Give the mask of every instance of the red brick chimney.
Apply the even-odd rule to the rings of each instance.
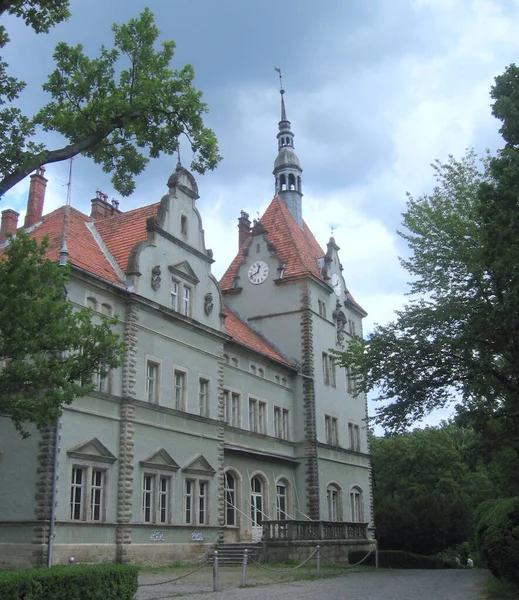
[[[17,225],[19,214],[12,209],[7,209],[1,212],[1,216],[0,239],[0,244],[4,242],[6,238],[7,233],[16,233],[17,229]]]
[[[47,179],[44,177],[45,169],[43,166],[36,169],[36,172],[30,176],[31,181],[30,185],[27,209],[24,225],[25,228],[31,227],[40,221],[42,216]]]
[[[112,199],[111,203],[108,202],[108,196],[98,189],[96,192],[96,197],[91,200],[91,213],[90,217],[95,221],[109,217],[115,214],[121,214],[122,211],[118,210],[119,203],[116,199]]]
[[[251,227],[251,223],[249,219],[249,214],[242,210],[241,215],[238,220],[239,240],[239,250],[241,248],[247,238],[250,234]]]

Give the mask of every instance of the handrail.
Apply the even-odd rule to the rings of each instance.
[[[229,505],[233,507],[234,509],[247,518],[252,522],[253,522],[253,519],[248,515],[239,509],[238,507],[231,503],[227,501],[226,501]]]
[[[310,517],[298,509],[294,506],[294,510],[296,511],[302,515],[310,521],[314,521]]]
[[[266,519],[264,520],[271,520],[262,510],[255,507],[255,510],[259,511]],[[251,506],[251,502],[249,501],[247,501],[250,506]]]

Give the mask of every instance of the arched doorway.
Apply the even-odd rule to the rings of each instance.
[[[264,484],[261,478],[257,475],[251,478],[250,507],[250,512],[252,532],[252,541],[261,541],[262,531],[261,521],[265,519],[264,508]]]

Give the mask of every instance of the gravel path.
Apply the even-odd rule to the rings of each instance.
[[[287,582],[287,575],[267,574],[249,570],[248,583],[258,587],[239,588],[240,580],[240,569],[222,569],[220,576],[221,592],[212,593],[212,569],[208,567],[178,583],[149,587],[140,587],[136,600],[167,600],[187,595],[188,600],[233,600],[277,600],[281,598],[285,600],[344,600],[349,599],[376,600],[483,600],[483,583],[488,575],[486,571],[477,569],[469,570],[388,570],[352,572],[321,580],[301,580]],[[173,571],[154,573],[143,573],[140,577],[140,583],[166,580],[179,576],[181,571]]]

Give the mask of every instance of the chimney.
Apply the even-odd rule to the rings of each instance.
[[[246,240],[250,234],[251,223],[249,219],[249,214],[242,210],[241,215],[238,220],[239,240],[239,248],[240,250]]]
[[[28,202],[27,207],[27,211],[24,224],[24,228],[29,228],[37,223],[41,220],[42,216],[47,179],[44,176],[45,168],[42,166],[37,168],[35,173],[30,176],[30,185]]]
[[[98,189],[96,192],[96,197],[91,200],[91,212],[90,216],[94,221],[107,218],[115,214],[121,214],[122,211],[118,210],[119,202],[114,198],[110,204],[108,201],[108,195]]]
[[[6,239],[7,233],[16,233],[17,229],[17,225],[19,214],[12,209],[7,209],[1,212],[0,242],[1,245]]]

